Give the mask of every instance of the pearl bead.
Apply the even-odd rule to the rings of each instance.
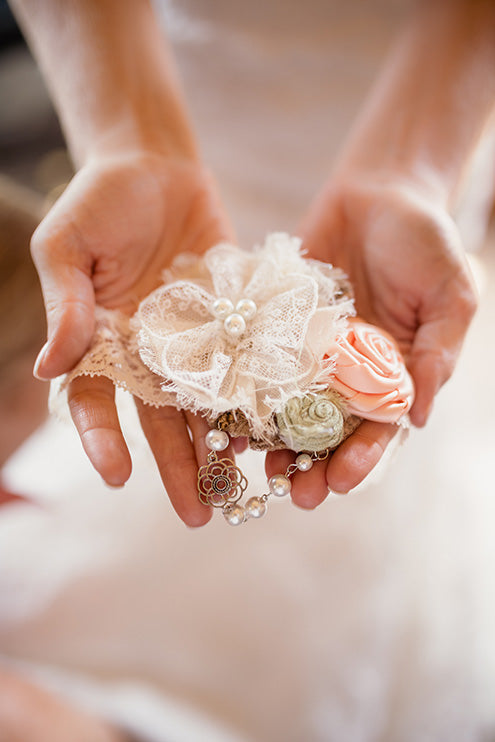
[[[252,497],[246,501],[245,507],[246,515],[252,518],[261,518],[266,512],[267,506],[265,501],[258,497]]]
[[[225,320],[234,310],[234,306],[231,300],[225,297],[220,297],[213,302],[211,309],[214,316],[218,319]]]
[[[253,318],[257,311],[257,306],[253,300],[244,298],[244,299],[239,300],[234,310],[241,315],[245,320],[249,320]]]
[[[295,463],[300,471],[307,471],[311,469],[313,465],[313,461],[310,455],[305,453],[301,453],[296,458]]]
[[[223,512],[225,519],[229,525],[236,526],[241,524],[245,521],[246,517],[246,513],[244,508],[240,505],[234,505],[223,510]]]
[[[289,478],[282,474],[278,474],[271,477],[268,483],[269,489],[272,494],[278,497],[282,497],[288,495],[291,490],[291,483]]]
[[[205,438],[206,445],[210,450],[217,451],[222,451],[226,449],[229,444],[229,438],[228,434],[224,431],[215,429],[211,429],[207,434]]]
[[[224,323],[224,327],[227,334],[234,338],[240,337],[244,332],[246,328],[246,323],[242,315],[237,313],[232,313],[225,319]]]

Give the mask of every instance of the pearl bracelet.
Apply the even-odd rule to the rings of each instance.
[[[268,480],[268,493],[250,498],[241,506],[240,501],[247,487],[247,478],[230,458],[219,459],[218,453],[226,449],[230,441],[229,436],[224,430],[212,429],[206,435],[205,442],[209,452],[206,464],[198,470],[198,495],[201,502],[221,509],[228,524],[234,526],[240,525],[251,519],[258,519],[265,515],[267,508],[267,501],[270,496],[283,497],[291,492],[291,476],[297,471],[309,471],[315,461],[327,459],[330,450],[310,453],[302,452],[298,454],[294,463],[289,465],[284,474],[276,474]]]

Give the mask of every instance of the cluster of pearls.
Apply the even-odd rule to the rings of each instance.
[[[211,309],[212,313],[215,318],[223,321],[224,328],[227,334],[233,338],[239,337],[246,331],[246,322],[253,319],[257,311],[257,306],[253,300],[246,298],[240,299],[235,306],[231,300],[225,297],[219,297],[213,303]]]
[[[256,519],[260,518],[266,513],[267,509],[266,501],[267,497],[266,495],[259,497],[250,497],[244,506],[237,504],[225,507],[223,511],[225,519],[229,525],[237,526],[242,524],[251,518]]]
[[[291,484],[290,477],[298,470],[303,472],[308,471],[312,468],[314,461],[321,460],[328,456],[328,451],[310,454],[306,453],[299,453],[294,462],[288,466],[285,474],[276,474],[268,480],[269,493],[256,497],[251,497],[243,506],[237,502],[225,504],[222,509],[225,519],[229,525],[235,526],[240,525],[251,519],[258,519],[264,516],[267,510],[267,501],[270,495],[278,497],[284,497],[291,493]],[[229,436],[224,430],[211,429],[205,437],[206,446],[210,449],[212,455],[216,458],[216,452],[225,450],[229,444]]]

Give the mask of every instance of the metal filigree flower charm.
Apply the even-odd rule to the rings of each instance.
[[[214,453],[209,456],[209,462],[198,470],[198,492],[199,498],[204,504],[222,508],[226,505],[238,502],[245,492],[248,482],[240,469],[229,458],[219,459]]]

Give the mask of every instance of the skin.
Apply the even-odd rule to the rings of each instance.
[[[89,742],[132,742],[130,737],[108,724],[73,706],[65,700],[34,684],[22,676],[8,669],[0,667],[0,730],[1,738],[10,742],[65,742]]]
[[[432,410],[435,395],[452,373],[477,304],[477,296],[456,225],[450,213],[472,153],[495,110],[495,4],[491,2],[438,2],[420,3],[400,35],[353,129],[331,176],[303,220],[300,231],[309,255],[341,266],[349,274],[355,290],[357,315],[388,330],[397,339],[415,384],[416,396],[410,415],[413,425],[424,426]],[[295,504],[312,509],[324,500],[329,490],[344,494],[359,484],[374,467],[397,430],[396,426],[365,421],[326,462],[316,464],[309,473],[295,473],[291,493]],[[295,457],[286,451],[267,455],[267,476],[282,471]]]
[[[33,252],[40,274],[48,308],[49,340],[36,367],[37,375],[49,379],[72,367],[88,344],[94,331],[94,302],[133,314],[141,300],[160,283],[160,274],[176,254],[185,251],[202,252],[212,245],[231,236],[231,231],[220,205],[210,176],[199,163],[141,152],[84,166],[33,237]],[[180,518],[190,526],[204,525],[211,516],[210,509],[199,503],[196,493],[198,450],[203,454],[204,437],[208,429],[206,422],[168,407],[156,409],[136,400],[141,424],[155,458],[170,499]],[[108,379],[79,377],[70,385],[68,397],[71,414],[85,450],[93,465],[107,483],[114,486],[121,486],[131,474],[131,460],[120,426],[114,400],[114,386]],[[187,423],[195,433],[191,442]]]
[[[49,379],[70,370],[87,349],[94,327],[94,302],[131,313],[140,299],[156,286],[158,273],[181,250],[203,251],[222,239],[234,237],[212,181],[200,159],[171,59],[147,2],[122,3],[93,0],[16,0],[14,6],[51,88],[79,173],[35,234],[32,249],[44,292],[48,319],[48,340],[37,361],[36,374]],[[489,1],[435,0],[417,6],[359,118],[332,175],[300,225],[305,245],[312,256],[343,266],[355,286],[357,311],[362,318],[382,325],[398,338],[416,385],[416,400],[410,416],[415,425],[425,425],[436,393],[452,371],[477,301],[455,227],[449,212],[465,167],[491,113],[495,96],[495,5]],[[204,462],[205,422],[166,407],[157,412],[138,403],[141,422],[174,508],[188,526],[206,524],[212,513],[196,499],[197,465]],[[69,391],[72,416],[89,458],[108,484],[122,485],[130,474],[131,462],[114,405],[112,384],[104,379],[78,379]],[[316,507],[331,489],[344,493],[366,478],[395,432],[395,426],[365,422],[328,461],[293,479],[293,500],[302,507]],[[267,455],[267,475],[283,470],[293,454],[282,452]]]
[[[475,308],[474,290],[456,228],[446,214],[432,207],[429,201],[414,189],[397,185],[383,186],[374,184],[353,186],[351,191],[343,187],[327,196],[306,221],[306,244],[311,245],[311,254],[320,259],[324,256],[344,268],[353,279],[358,314],[373,323],[386,329],[397,339],[415,383],[416,397],[410,414],[413,423],[420,426],[426,423],[436,393],[452,372],[466,331]],[[297,473],[293,479],[292,499],[301,507],[313,508],[324,500],[329,490],[344,494],[360,483],[376,464],[398,429],[396,425],[364,421],[355,433],[342,444],[327,462],[315,465],[309,474]],[[292,454],[275,452],[267,456],[267,472],[269,476],[293,461]]]

